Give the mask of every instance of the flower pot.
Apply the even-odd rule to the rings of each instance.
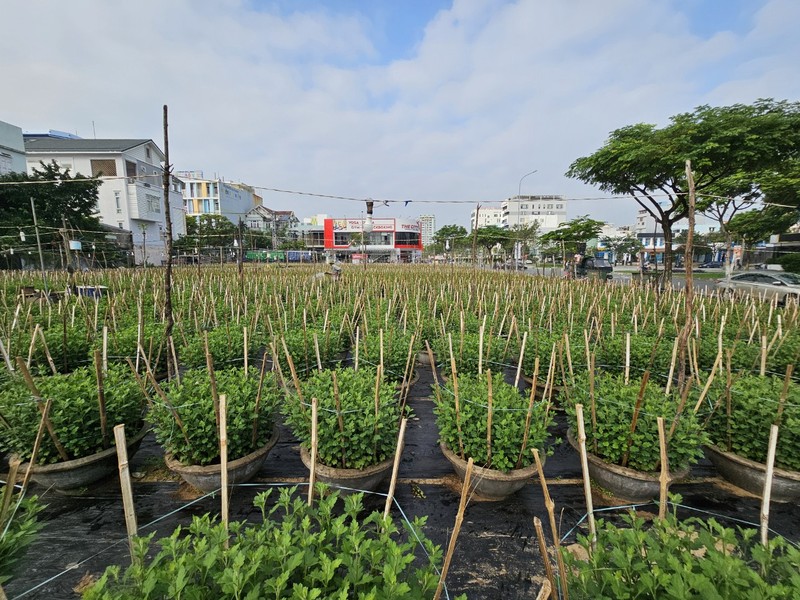
[[[518,469],[505,473],[498,470],[473,465],[472,484],[477,494],[488,500],[502,500],[524,487],[527,483],[532,482],[537,475],[536,465],[532,465],[522,469]],[[441,442],[440,447],[444,456],[453,466],[459,478],[464,479],[468,462],[462,459]]]
[[[113,446],[107,449],[89,456],[45,465],[34,465],[31,472],[31,479],[41,486],[54,488],[59,491],[71,491],[86,487],[108,476],[117,471],[118,463],[116,448]],[[149,429],[145,425],[134,437],[127,440],[127,447],[129,460],[135,454]],[[28,462],[20,466],[20,472],[24,473],[28,467]]]
[[[748,459],[733,453],[727,452],[714,445],[707,445],[706,454],[722,477],[729,482],[742,489],[758,496],[762,496],[764,488],[766,471],[766,465]],[[771,500],[782,502],[794,501],[800,498],[800,472],[774,468],[771,495]]]
[[[420,351],[417,355],[417,360],[418,364],[423,365],[429,365],[431,364],[430,359],[430,357],[427,351]]]
[[[215,491],[221,487],[221,464],[215,464],[203,466],[197,465],[185,465],[174,458],[170,453],[165,453],[165,460],[166,466],[195,488],[205,492]],[[228,462],[228,485],[247,482],[257,474],[263,465],[270,451],[275,445],[279,438],[279,432],[276,426],[270,439],[266,445],[241,458]]]
[[[394,457],[392,457],[382,462],[362,469],[348,469],[331,467],[317,462],[315,472],[316,480],[324,483],[355,490],[372,491],[376,490],[392,469]],[[301,446],[300,451],[301,460],[310,470],[311,466],[311,453]]]
[[[636,502],[645,502],[658,498],[660,494],[660,488],[659,473],[642,472],[610,463],[587,451],[588,467],[590,478],[599,486],[610,492],[616,497]],[[690,470],[687,468],[670,474],[668,484],[686,477]],[[581,451],[570,427],[567,432],[568,441],[577,452]]]

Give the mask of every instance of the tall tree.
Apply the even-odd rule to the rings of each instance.
[[[444,246],[448,241],[451,249],[466,247],[470,243],[468,239],[469,235],[466,229],[461,225],[449,224],[441,227],[435,232],[433,238],[435,242]]]
[[[566,175],[597,186],[604,192],[629,195],[661,225],[665,241],[665,278],[671,277],[672,259],[673,225],[687,216],[688,210],[685,160],[690,159],[693,167],[700,211],[707,210],[714,204],[736,198],[749,202],[764,197],[761,182],[786,172],[800,154],[800,103],[770,100],[759,100],[751,105],[738,104],[726,107],[701,106],[693,111],[673,116],[663,129],[650,124],[636,124],[613,131],[604,146],[591,155],[577,159],[569,168]]]
[[[565,264],[567,252],[576,252],[591,239],[597,238],[605,222],[589,218],[587,214],[563,223],[556,229],[546,233],[540,236],[540,240],[543,244],[550,245],[558,244],[561,248],[562,252],[562,259]]]

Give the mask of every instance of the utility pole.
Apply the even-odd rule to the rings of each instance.
[[[72,262],[69,244],[69,237],[67,233],[67,228],[65,216],[62,215],[62,234],[65,252],[66,259],[66,263],[67,267],[71,266]]]
[[[477,203],[476,208],[475,219],[473,233],[472,258],[473,268],[477,268],[477,234],[479,218],[479,213],[481,205]]]
[[[171,285],[172,271],[172,256],[173,244],[171,214],[169,197],[171,185],[171,173],[172,169],[169,159],[168,114],[168,105],[163,105],[163,126],[165,163],[163,173],[163,184],[166,236],[166,249],[167,259],[164,282],[165,302],[165,340],[169,343],[174,323],[172,307]],[[167,372],[169,377],[178,372],[178,364],[171,360],[171,353],[167,351]]]

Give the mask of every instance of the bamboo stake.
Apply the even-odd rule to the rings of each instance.
[[[38,329],[40,339],[42,343],[46,358],[54,376],[58,373],[55,365],[51,354],[48,347],[44,333],[40,326]]]
[[[520,351],[516,374],[514,383],[514,387],[517,388],[520,380],[522,368],[526,345],[528,333],[527,329],[523,334],[523,338],[521,346]]]
[[[450,351],[451,369],[451,373],[453,384],[456,422],[459,440],[459,456],[463,459],[465,459],[463,445],[463,440],[460,417],[460,410],[458,390],[458,378],[454,355],[453,356],[452,339],[451,334],[448,334],[449,347]]]
[[[9,355],[4,344],[0,338],[0,354],[2,354],[3,359],[7,369],[9,372],[13,372],[14,370],[13,366],[10,360]]]
[[[493,399],[492,380],[491,369],[487,369],[487,374],[488,409],[487,424],[487,468],[491,468],[492,460],[492,428],[493,406]]]
[[[313,502],[315,481],[316,479],[316,467],[318,443],[318,402],[317,398],[312,398],[311,433],[311,461],[309,478],[308,505],[311,506]]]
[[[313,334],[315,353],[318,371],[322,371],[323,369],[320,352],[319,345],[318,337],[315,331]]]
[[[761,361],[760,374],[762,377],[766,375],[767,353],[767,336],[762,334],[761,339]]]
[[[8,467],[9,468],[4,490],[2,496],[2,503],[0,506],[0,528],[6,524],[10,505],[14,494],[14,489],[21,461],[18,457],[10,459]]]
[[[436,395],[437,403],[441,403],[441,393],[438,375],[434,356],[428,340],[425,340],[426,347],[426,351],[428,355],[431,366],[434,383],[433,388]]]
[[[626,332],[625,357],[625,374],[624,381],[625,385],[629,385],[630,367],[630,349],[631,339],[630,332]]]
[[[546,540],[544,535],[541,521],[538,517],[534,517],[533,521],[539,548],[543,563],[545,568],[546,580],[550,587],[550,592],[549,594],[552,600],[558,600],[556,590],[556,583],[547,547]]]
[[[554,509],[554,503],[550,495],[539,455],[538,449],[532,448],[539,478],[545,500],[545,506],[547,510],[554,544],[562,591],[563,600],[569,600],[568,588],[564,563],[560,550],[560,541],[557,530]]]
[[[360,328],[358,325],[356,328],[355,352],[354,361],[354,371],[358,372],[359,364],[359,348],[360,332]]]
[[[622,468],[627,466],[630,450],[637,424],[640,410],[650,373],[649,371],[645,371],[643,375],[640,389],[634,409],[631,426],[626,445],[626,450],[622,458],[621,464]]]
[[[522,444],[519,456],[516,465],[518,469],[521,465],[522,459],[526,451],[530,427],[530,423],[532,416],[532,411],[535,398],[540,361],[539,357],[537,355],[535,358],[534,370],[530,392],[529,399],[528,409],[526,414],[526,418]]]
[[[102,355],[103,373],[108,373],[108,326],[104,326],[102,332]]]
[[[24,361],[18,356],[16,359],[18,369],[23,376],[27,386],[33,397],[41,414],[49,435],[55,446],[60,458],[64,461],[70,460],[64,447],[61,443],[49,418],[49,410],[45,410],[46,404],[43,400]],[[48,399],[47,403],[51,402]]]
[[[771,425],[766,467],[765,479],[762,498],[761,513],[760,521],[761,521],[760,535],[762,544],[768,548],[768,529],[770,504],[776,449],[778,438],[778,426],[774,424]]]
[[[228,547],[229,500],[228,481],[228,447],[227,424],[227,398],[226,394],[220,394],[219,399],[219,434],[220,456],[220,482],[221,504],[221,518],[226,534],[225,548]]]
[[[109,448],[109,438],[107,428],[107,418],[105,400],[104,383],[102,367],[102,361],[99,350],[95,349],[94,354],[94,361],[97,384],[98,405],[100,418],[100,425],[103,447],[105,449]]]
[[[206,364],[209,376],[210,384],[215,415],[215,420],[218,428],[220,425],[220,410],[219,399],[214,368],[214,362],[209,348],[208,337],[208,332],[204,330],[204,340]]]
[[[450,566],[456,543],[463,522],[463,518],[466,507],[474,463],[472,458],[469,457],[462,487],[460,502],[453,530],[450,539],[446,556],[442,568],[441,574],[433,600],[439,600],[443,590],[445,580]]]
[[[552,595],[552,585],[549,580],[545,580],[542,585],[539,592],[536,597],[536,600],[543,600]]]
[[[596,357],[594,353],[592,353],[589,362],[589,374],[590,396],[590,410],[593,438],[593,453],[597,455],[597,416],[596,409],[595,386],[595,363]]]
[[[244,375],[246,379],[248,377],[249,365],[249,348],[248,329],[245,325],[243,328],[243,355]]]
[[[667,379],[667,383],[665,389],[665,395],[669,395],[672,384],[675,366],[677,357],[680,338],[676,337],[674,341],[673,346],[670,366],[669,373]]]
[[[125,433],[124,424],[119,424],[114,427],[113,431],[115,439],[118,467],[126,528],[128,536],[129,549],[131,554],[131,564],[135,562],[135,551],[134,538],[138,533],[138,528],[133,497]]]
[[[593,510],[593,504],[586,446],[586,437],[583,411],[583,407],[580,403],[575,406],[578,429],[578,438],[583,481],[584,494],[587,508],[588,522],[590,534],[591,550],[595,549],[597,539],[596,528]]]
[[[666,517],[667,499],[667,492],[670,479],[669,472],[669,467],[664,420],[660,415],[657,419],[659,437],[660,459],[660,472],[659,481],[660,485],[659,506],[659,512],[658,517],[661,521]]]
[[[23,480],[20,493],[20,499],[24,498],[36,460],[45,428],[49,422],[49,414],[53,400],[49,399],[44,404],[42,411],[42,415],[35,439],[30,458]]]
[[[392,472],[389,489],[384,510],[384,518],[388,517],[393,501],[402,454],[404,447],[404,439],[407,423],[407,419],[405,416],[401,421]]]

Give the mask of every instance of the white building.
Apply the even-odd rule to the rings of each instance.
[[[7,174],[13,172],[22,173],[26,171],[25,148],[22,131],[19,127],[0,121],[0,175]]]
[[[476,211],[477,213],[477,228],[482,228],[494,225],[502,228],[503,210],[500,206],[481,206],[479,211],[473,210],[471,213],[470,224],[471,230],[476,229]]]
[[[565,196],[553,195],[523,195],[505,199],[502,203],[502,214],[501,227],[508,229],[530,226],[534,221],[539,223],[539,233],[546,233],[556,229],[567,220],[567,202]]]
[[[27,168],[30,173],[43,162],[55,161],[61,168],[69,168],[72,175],[78,174],[105,177],[98,191],[98,216],[103,224],[132,232],[136,263],[161,264],[165,257],[164,233],[166,225],[163,194],[163,170],[164,154],[151,139],[83,139],[52,131],[47,134],[24,134]],[[174,239],[186,233],[182,194],[182,182],[173,176],[169,196],[169,204]]]
[[[229,219],[232,223],[236,223],[246,215],[252,208],[261,204],[261,198],[255,193],[253,188],[244,184],[225,181],[219,178],[204,178],[202,171],[179,171],[175,174],[184,181],[183,197],[187,216],[212,215],[220,215]]]
[[[421,215],[419,219],[422,243],[423,247],[426,247],[433,243],[433,238],[436,230],[435,215]]]

